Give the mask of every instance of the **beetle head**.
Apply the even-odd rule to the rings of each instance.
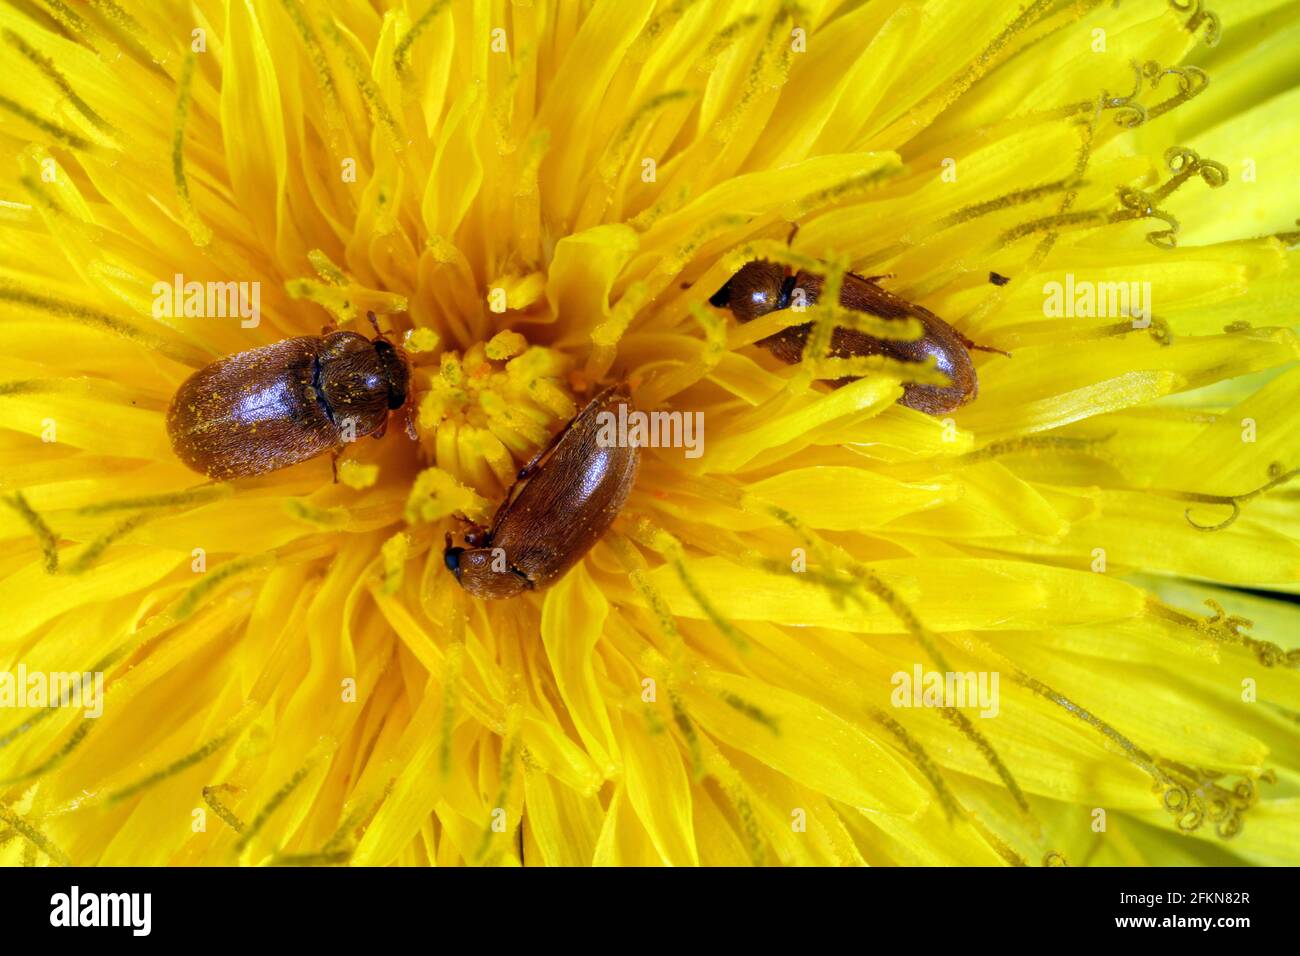
[[[378,356],[387,388],[387,407],[391,410],[402,407],[406,402],[409,379],[409,365],[404,353],[382,337],[373,340],[374,349]]]
[[[466,549],[462,547],[452,546],[449,534],[447,544],[444,551],[444,562],[446,566],[456,577],[458,581],[461,575],[460,564],[460,557]]]
[[[335,422],[353,421],[358,436],[380,433],[387,421],[391,396],[388,375],[381,356],[369,339],[351,331],[337,331],[324,336],[324,345],[318,357],[314,386],[327,412]]]
[[[453,545],[451,533],[445,535],[444,564],[465,590],[476,597],[492,599],[512,597],[532,588],[532,582],[514,568],[508,567],[504,570],[498,570],[493,567],[497,549],[488,547],[462,547]]]
[[[497,599],[513,597],[532,588],[532,583],[512,567],[502,571],[494,569],[494,548],[453,548],[444,554],[445,561],[452,570],[461,586],[473,596],[488,599]]]
[[[756,260],[745,265],[708,301],[716,307],[728,307],[740,322],[747,322],[787,306],[790,302],[786,270],[782,265],[764,260]]]

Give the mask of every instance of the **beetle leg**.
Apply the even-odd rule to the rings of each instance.
[[[404,429],[407,436],[413,441],[419,441],[419,436],[415,422],[415,417],[412,412],[412,406],[409,402],[404,412]]]
[[[372,437],[376,439],[381,439],[386,432],[388,424],[388,419],[386,415],[376,431],[371,433]]]
[[[338,448],[331,451],[331,465],[333,477],[333,481],[335,484],[339,483],[338,468],[338,462],[342,452],[342,450]]]

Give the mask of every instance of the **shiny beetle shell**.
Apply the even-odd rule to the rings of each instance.
[[[475,530],[465,536],[470,547],[453,546],[449,534],[444,556],[446,565],[467,592],[481,598],[505,598],[551,585],[582,559],[608,529],[621,510],[635,482],[640,457],[637,447],[603,446],[597,442],[598,416],[605,410],[616,414],[619,403],[631,403],[626,385],[616,385],[597,395],[536,460],[520,473],[520,479],[499,508],[489,531]]]
[[[882,340],[843,326],[833,329],[831,351],[836,358],[878,355],[902,361],[924,362],[933,355],[938,369],[951,380],[949,385],[904,383],[904,393],[898,403],[931,415],[946,413],[974,400],[978,393],[978,382],[968,349],[972,344],[938,316],[854,273],[844,275],[839,302],[844,308],[865,312],[884,319],[916,318],[925,330],[921,338],[913,341]],[[748,263],[709,300],[714,306],[729,308],[738,321],[743,323],[791,305],[794,290],[802,289],[808,306],[816,302],[824,285],[824,277],[803,271],[793,274],[781,264],[761,260]],[[787,364],[799,363],[812,329],[812,322],[785,329],[757,342]],[[843,378],[830,383],[837,388],[848,383],[853,378]]]
[[[354,332],[336,331],[326,335],[291,338],[223,358],[194,373],[179,387],[168,409],[167,428],[174,452],[188,467],[219,480],[258,475],[295,464],[342,446],[346,440],[384,432],[390,411],[405,404],[409,372],[405,356],[381,336],[372,340]]]

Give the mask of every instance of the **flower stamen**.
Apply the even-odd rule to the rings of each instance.
[[[32,508],[20,491],[0,499],[16,512],[28,526],[36,537],[44,559],[44,567],[47,574],[56,574],[59,568],[58,536],[49,526],[40,514]]]
[[[333,752],[336,746],[335,742],[329,737],[321,739],[307,756],[303,763],[283,786],[270,797],[243,832],[235,845],[236,854],[241,854],[253,838],[257,836],[273,814],[306,779],[322,760]]]
[[[96,29],[86,20],[63,0],[44,0],[54,19],[72,35],[76,37],[95,53],[102,53],[99,47],[91,38],[103,39]]]
[[[730,640],[739,652],[746,653],[750,648],[748,639],[737,627],[721,615],[714,604],[706,596],[703,589],[686,568],[685,551],[680,541],[664,530],[655,526],[644,517],[632,523],[634,540],[655,551],[665,558],[696,603],[722,634]]]
[[[336,82],[330,65],[313,26],[309,15],[298,0],[281,0],[281,5],[299,33],[307,50],[308,57],[316,74],[318,84],[325,98],[325,114],[327,125],[332,137],[338,135],[345,125]]]
[[[0,282],[0,301],[12,302],[45,312],[58,317],[105,330],[128,340],[146,350],[155,350],[166,357],[193,368],[198,368],[208,363],[212,357],[187,344],[175,344],[171,341],[140,329],[109,314],[84,305],[30,292],[23,288]]]
[[[1191,517],[1191,508],[1185,509],[1185,518],[1190,525],[1200,531],[1210,532],[1223,530],[1231,526],[1241,514],[1241,506],[1275,487],[1288,482],[1300,474],[1300,467],[1284,472],[1276,464],[1270,468],[1270,480],[1251,491],[1237,495],[1217,495],[1195,492],[1169,491],[1165,493],[1179,500],[1210,504],[1220,504],[1230,506],[1231,512],[1226,518],[1215,524],[1204,525],[1197,522]]]
[[[159,48],[146,41],[147,33],[138,20],[113,0],[89,0],[90,4],[96,9],[112,29],[126,44],[133,52],[152,67],[166,62],[168,58]]]
[[[259,705],[249,699],[219,733],[196,749],[172,762],[165,767],[107,796],[106,803],[112,805],[127,799],[205,760],[222,749],[242,732],[256,713]]]
[[[169,623],[178,623],[191,616],[205,597],[232,577],[255,570],[268,570],[275,561],[274,551],[248,555],[227,562],[206,574],[204,578],[188,588],[168,616]]]
[[[37,850],[44,853],[56,864],[62,866],[71,866],[71,860],[64,852],[38,829],[3,803],[0,803],[0,821],[5,823]]]
[[[715,34],[706,47],[704,52],[695,67],[701,72],[711,72],[719,59],[739,38],[741,34],[760,21],[757,14],[746,14],[725,26]]]
[[[61,764],[84,740],[96,723],[93,718],[83,717],[64,745],[45,761],[30,770],[8,777],[0,778],[0,785],[7,786],[40,777]],[[9,740],[33,726],[44,715],[42,713],[7,736]],[[56,708],[46,708],[46,714],[53,712]]]
[[[1039,825],[1034,817],[1026,796],[1010,770],[994,749],[985,735],[977,729],[966,714],[953,707],[942,707],[940,711],[941,716],[949,722],[975,745],[980,754],[1003,782],[1020,810],[1031,820],[1036,831]]]
[[[521,709],[517,702],[509,706],[507,713],[507,730],[499,770],[499,785],[486,828],[484,829],[480,843],[474,855],[474,862],[492,864],[500,857],[504,850],[499,848],[488,857],[494,835],[500,832],[495,829],[495,815],[498,809],[508,814],[507,807],[521,749],[519,727]]]
[[[1272,667],[1281,664],[1294,668],[1300,668],[1300,648],[1287,650],[1272,642],[1250,636],[1244,631],[1253,626],[1253,621],[1236,615],[1227,615],[1222,606],[1214,599],[1206,599],[1204,603],[1214,612],[1208,619],[1202,619],[1168,606],[1153,597],[1147,597],[1147,612],[1156,618],[1189,628],[1218,642],[1243,647],[1253,652],[1263,666]]]
[[[125,510],[142,510],[193,507],[230,497],[234,492],[234,487],[231,483],[221,482],[204,484],[184,491],[114,499],[94,503],[77,508],[74,514],[90,516]]]
[[[192,51],[185,56],[179,78],[172,147],[172,165],[173,177],[184,224],[196,246],[205,247],[211,242],[213,234],[210,228],[202,222],[193,203],[184,167],[184,148],[185,132],[191,98],[191,86],[196,63],[196,54]]]
[[[150,520],[154,520],[159,515],[147,512],[141,512],[124,519],[88,543],[82,551],[66,569],[66,574],[79,575],[90,569],[110,546]]]
[[[37,67],[79,113],[97,129],[116,140],[120,135],[117,130],[102,117],[77,93],[63,74],[56,66],[53,60],[29,45],[23,37],[9,28],[4,28],[3,38],[23,56]]]
[[[945,816],[949,823],[967,817],[968,813],[952,791],[931,757],[918,741],[894,718],[874,705],[867,705],[867,709],[871,716],[899,741],[907,752],[912,763],[929,782],[937,795]]]
[[[247,828],[245,823],[219,798],[217,794],[229,794],[236,797],[243,792],[241,788],[231,784],[217,784],[203,787],[202,797],[212,811],[233,830],[238,834],[244,834]]]
[[[393,63],[395,71],[404,81],[410,78],[411,57],[410,52],[413,45],[441,12],[449,6],[449,0],[434,0],[426,11],[415,20],[394,48]]]
[[[1169,6],[1174,10],[1180,12],[1190,12],[1191,15],[1184,24],[1184,28],[1190,33],[1195,34],[1203,22],[1206,27],[1203,38],[1206,46],[1213,47],[1217,45],[1221,36],[1221,22],[1217,14],[1203,9],[1203,0],[1169,0]]]
[[[401,152],[407,144],[406,135],[370,74],[369,65],[361,59],[336,20],[328,16],[323,22],[322,31],[327,39],[338,49],[356,85],[373,123],[383,127],[394,152]]]
[[[25,121],[53,138],[70,149],[88,152],[94,150],[94,144],[80,135],[47,120],[18,102],[4,96],[0,96],[0,108]]]

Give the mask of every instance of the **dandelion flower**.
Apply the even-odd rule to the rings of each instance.
[[[1293,596],[1300,588],[1296,229],[1296,2],[867,2],[304,0],[36,2],[0,8],[0,244],[0,671],[103,674],[102,717],[37,699],[0,708],[0,860],[10,864],[1127,864],[1300,862],[1300,645]],[[169,399],[190,373],[220,357],[332,325],[362,330],[369,311],[413,359],[413,431],[347,445],[335,475],[328,455],[254,478],[206,482],[175,459],[164,423]],[[646,447],[636,487],[612,530],[556,586],[504,602],[471,599],[442,564],[443,535],[491,514],[522,465],[607,381],[630,380],[638,408],[703,414],[704,454]],[[975,352],[979,398],[947,414],[928,416],[896,401],[927,368],[850,359],[851,384],[835,389],[820,349],[787,366],[755,343],[794,322],[788,309],[741,326],[708,298],[754,258],[866,275],[1001,353]],[[903,690],[931,672],[999,680],[988,708]],[[801,318],[826,333],[836,313],[822,302]]]

